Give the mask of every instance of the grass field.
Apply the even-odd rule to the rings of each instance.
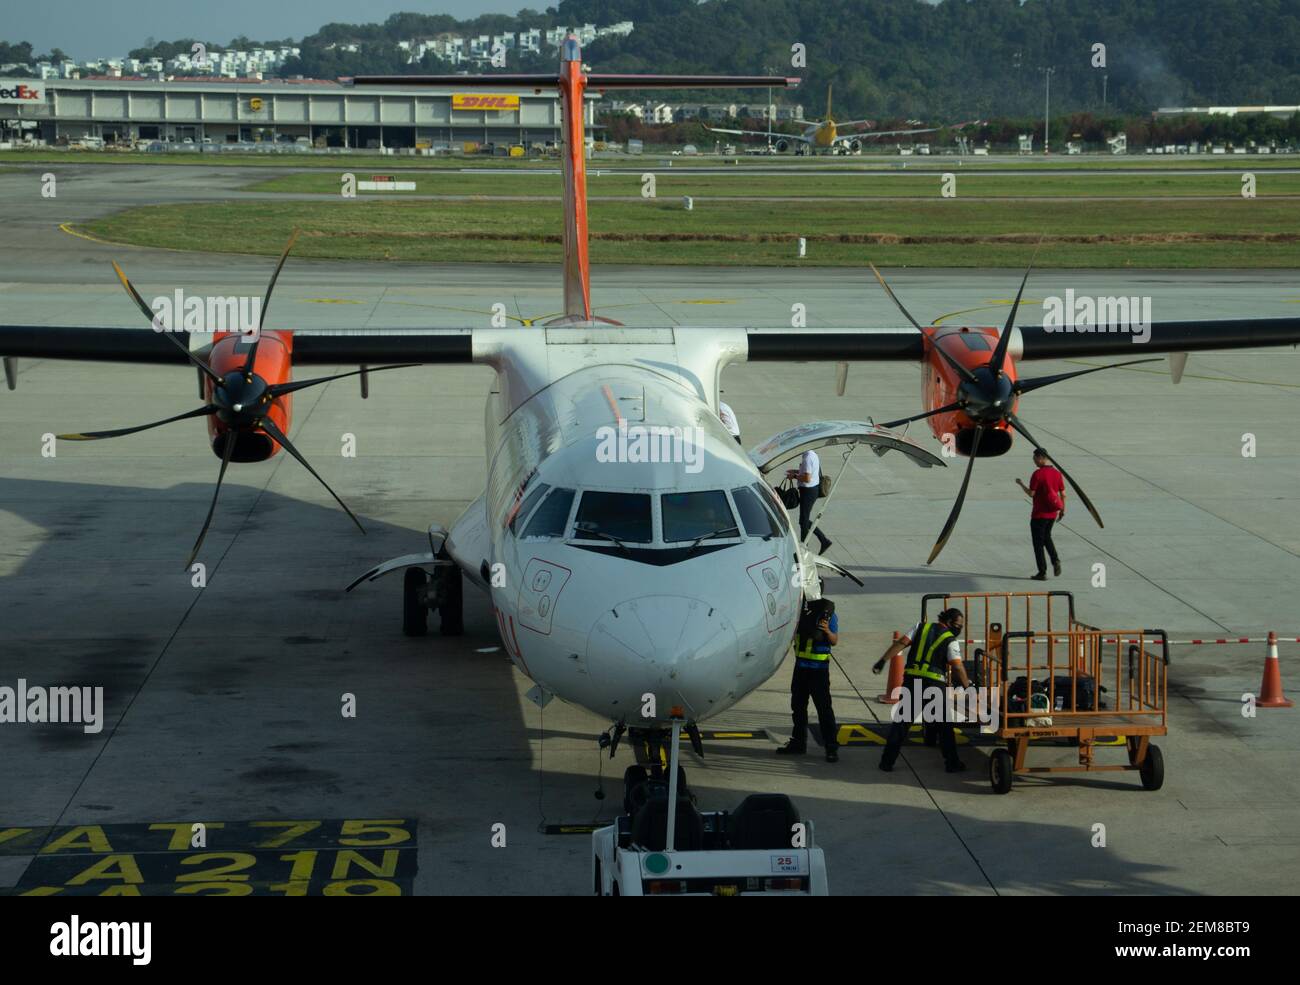
[[[1300,200],[1227,197],[1220,200],[1161,199],[998,202],[949,199],[873,202],[861,207],[839,202],[786,203],[763,200],[701,203],[690,213],[662,196],[654,200],[591,202],[592,262],[629,264],[810,265],[862,266],[867,259],[887,265],[1024,267],[1041,235],[1045,241],[1037,263],[1047,267],[1300,267]],[[299,256],[414,261],[558,262],[561,258],[559,203],[476,199],[461,201],[366,201],[337,199],[328,201],[250,201],[142,207],[108,216],[77,228],[105,240],[185,250],[277,254],[294,227],[303,230],[294,253]],[[797,238],[808,240],[807,259],[796,259]]]
[[[816,171],[793,175],[756,173],[702,174],[654,172],[655,195],[660,198],[700,197],[726,198],[785,197],[816,198],[941,198],[943,171],[902,172]],[[1215,174],[1137,174],[1112,172],[1078,175],[1039,173],[1006,175],[954,170],[956,197],[1040,198],[1099,197],[1241,197],[1242,172],[1236,170]],[[435,196],[561,196],[563,179],[556,173],[466,173],[447,171],[414,171],[401,174],[402,181],[415,181],[415,192],[358,193],[388,197]],[[339,194],[343,171],[332,173],[292,173],[257,181],[247,186],[250,191],[302,194]],[[589,197],[642,198],[643,174],[635,172],[606,173],[595,167],[588,177]],[[1263,174],[1256,174],[1257,197],[1300,196],[1300,173]],[[350,172],[359,180],[369,180],[370,173],[355,170]]]

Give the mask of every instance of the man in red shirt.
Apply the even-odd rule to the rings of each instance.
[[[1055,577],[1061,575],[1061,564],[1051,536],[1052,527],[1057,519],[1063,519],[1065,515],[1065,486],[1061,473],[1049,464],[1049,457],[1043,449],[1037,447],[1032,455],[1036,468],[1027,487],[1018,477],[1015,481],[1032,500],[1031,517],[1031,533],[1037,568],[1033,580],[1046,581],[1045,553],[1051,560]]]

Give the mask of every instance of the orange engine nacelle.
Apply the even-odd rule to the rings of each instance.
[[[215,454],[220,458],[223,446],[217,440],[234,429],[236,435],[231,460],[235,462],[252,462],[268,460],[280,451],[281,445],[257,426],[232,428],[215,414],[206,418],[209,438]],[[289,382],[292,374],[292,333],[288,331],[266,330],[261,333],[252,372],[269,386]],[[208,358],[209,365],[221,378],[243,369],[253,340],[240,333],[217,333]],[[283,434],[289,434],[292,409],[292,393],[270,399],[267,414]],[[205,377],[204,396],[212,404],[215,384]]]
[[[934,348],[939,346],[958,363],[977,374],[987,365],[994,353],[1001,332],[996,328],[955,328],[932,327],[924,330],[926,338],[926,356],[922,364],[923,382],[923,405],[927,411],[946,406],[962,398],[962,379],[957,372]],[[945,442],[950,434],[957,454],[969,455],[975,430],[979,422],[962,410],[958,409],[928,418],[934,438]],[[985,421],[977,457],[995,457],[1006,453],[1012,447],[1013,434],[1005,419],[989,423]],[[1019,339],[1013,336],[1003,374],[1008,384],[1016,382],[1015,358],[1020,355]],[[1011,394],[1007,410],[1014,413],[1018,398]]]

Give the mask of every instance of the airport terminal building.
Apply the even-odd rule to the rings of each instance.
[[[555,93],[504,88],[493,93],[452,87],[401,86],[361,87],[316,80],[196,80],[155,81],[138,79],[6,80],[6,93],[23,92],[22,100],[6,98],[0,105],[0,120],[9,130],[33,133],[48,144],[97,138],[107,143],[133,143],[140,140],[179,144],[295,143],[346,149],[461,148],[466,143],[531,146],[560,140],[560,105]],[[587,127],[594,125],[593,97],[586,102]]]

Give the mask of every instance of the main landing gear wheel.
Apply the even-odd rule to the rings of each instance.
[[[994,749],[989,761],[989,777],[992,788],[995,793],[1004,794],[1011,790],[1013,778],[1013,763],[1010,753],[1005,749]]]
[[[454,564],[439,565],[436,570],[433,597],[440,616],[440,631],[442,636],[458,636],[464,633],[463,616],[463,589],[461,568]],[[444,551],[439,551],[439,557],[450,560],[450,556]]]
[[[410,637],[421,637],[427,635],[427,624],[428,610],[425,600],[427,576],[423,569],[415,567],[405,569],[403,585],[403,635]]]
[[[1143,787],[1147,790],[1153,791],[1158,790],[1162,787],[1164,778],[1164,770],[1163,757],[1159,747],[1149,743],[1146,756],[1139,769],[1139,773]]]

